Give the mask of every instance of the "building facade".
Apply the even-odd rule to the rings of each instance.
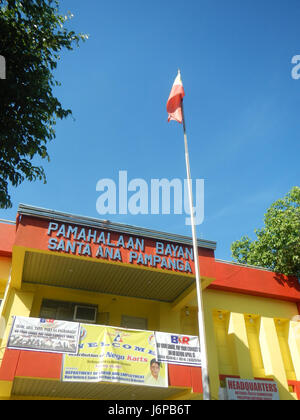
[[[28,206],[20,205],[15,223],[0,222],[0,399],[46,399],[155,400],[202,400],[201,364],[193,362],[192,352],[188,353],[190,362],[164,363],[164,384],[145,383],[140,370],[155,358],[152,350],[146,353],[153,337],[162,332],[171,337],[172,349],[184,350],[188,340],[198,336],[197,300],[194,274],[194,262],[191,238]],[[300,399],[300,284],[296,278],[289,278],[266,270],[226,262],[215,259],[216,242],[199,240],[198,244],[207,346],[211,398],[215,400],[227,398],[234,393],[237,399],[261,398],[273,396],[281,400]],[[30,343],[41,343],[42,328],[36,322],[50,323],[54,320],[64,321],[81,335],[78,339],[81,356],[69,355],[62,347],[52,351],[26,346],[20,338],[31,332]],[[106,353],[117,360],[111,360],[111,371],[99,379],[99,361]],[[132,345],[125,341],[133,331],[146,337],[149,343]],[[80,377],[77,365],[85,356],[87,365]],[[94,332],[102,337],[100,341],[88,339]],[[127,353],[134,347],[138,354]],[[23,331],[19,330],[19,321],[23,323]],[[48,327],[48,332],[53,330],[53,324]],[[85,327],[77,330],[76,325]]]

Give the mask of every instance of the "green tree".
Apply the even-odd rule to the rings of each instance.
[[[55,138],[55,126],[57,119],[63,119],[72,114],[71,110],[64,108],[53,93],[54,87],[60,85],[55,79],[53,73],[56,68],[61,50],[71,50],[88,36],[66,29],[66,21],[72,15],[64,16],[59,13],[59,5],[58,0],[0,0],[0,53],[6,60],[6,80],[0,80],[0,208],[7,208],[12,206],[11,198],[8,191],[9,185],[18,186],[25,180],[31,181],[40,180],[46,182],[46,177],[43,167],[34,165],[33,158],[38,157],[49,160],[47,148],[48,142]]]
[[[264,218],[265,228],[255,230],[257,239],[252,241],[248,236],[244,236],[239,240],[233,242],[231,246],[232,256],[234,260],[241,263],[264,267],[278,273],[300,277],[300,187],[293,187],[285,197],[274,202],[267,211]]]

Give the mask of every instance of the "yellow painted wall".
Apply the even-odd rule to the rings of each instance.
[[[281,399],[294,399],[295,395],[290,393],[287,380],[295,380],[299,371],[300,361],[299,345],[300,335],[296,336],[295,329],[291,330],[295,323],[291,320],[298,314],[297,307],[293,303],[246,295],[209,290],[204,290],[204,304],[208,354],[208,360],[211,383],[211,391],[214,399],[218,398],[219,385],[224,386],[219,379],[220,375],[237,376],[250,379],[257,378],[275,379],[278,385]]]
[[[47,299],[94,304],[98,305],[98,316],[97,323],[100,325],[104,318],[101,314],[108,313],[108,321],[110,326],[120,326],[122,315],[145,318],[148,320],[148,330],[160,330],[160,313],[164,311],[161,307],[169,305],[149,300],[139,299],[114,295],[108,295],[92,292],[81,291],[62,288],[58,288],[46,286],[37,286],[33,287],[27,286],[22,289],[34,290],[34,299],[30,317],[39,317],[41,304],[43,299]]]
[[[39,317],[42,300],[47,299],[94,304],[98,305],[98,324],[107,323],[111,326],[121,326],[121,321],[122,315],[145,318],[148,320],[148,330],[171,332],[182,334],[197,334],[197,314],[194,308],[188,314],[184,311],[173,312],[171,304],[149,300],[118,296],[61,288],[38,285],[33,285],[25,284],[20,291],[12,288],[7,295],[7,299],[3,313],[7,327],[5,335],[0,343],[4,348],[11,327],[13,315],[22,316]]]
[[[2,299],[4,295],[4,293],[6,286],[7,282],[9,278],[11,266],[11,258],[3,257],[0,256],[0,299]]]
[[[277,332],[279,343],[282,358],[286,374],[288,380],[296,380],[296,375],[291,356],[291,351],[289,347],[288,340],[290,324],[289,320],[285,320],[275,319],[275,327]]]
[[[0,339],[0,364],[1,364],[4,352],[9,335],[12,326],[13,320],[13,316],[22,316],[29,317],[32,306],[34,295],[32,292],[27,291],[19,291],[15,289],[11,289],[7,295],[7,300],[3,309],[2,315],[6,328],[4,333],[2,339]]]
[[[280,399],[295,399],[288,386],[287,380],[300,380],[300,325],[292,321],[298,314],[297,307],[293,303],[252,296],[215,291],[206,289],[203,294],[208,352],[208,359],[212,399],[217,399],[220,385],[224,385],[220,380],[220,375],[237,376],[246,379],[260,378],[273,379],[277,382],[280,392]],[[44,298],[64,301],[79,302],[98,305],[99,315],[97,323],[101,324],[103,319],[101,313],[109,313],[108,324],[112,326],[120,326],[122,315],[148,318],[148,330],[167,331],[176,333],[198,335],[197,308],[190,305],[174,311],[171,304],[147,300],[116,296],[90,292],[38,285],[25,284],[21,290],[10,289],[3,314],[8,325],[3,339],[0,343],[0,347],[5,346],[10,329],[13,315],[39,317],[41,304]],[[2,358],[0,350],[0,364]]]

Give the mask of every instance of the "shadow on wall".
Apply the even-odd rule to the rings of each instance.
[[[300,291],[300,279],[296,277],[288,276],[284,275],[280,273],[273,273],[275,274],[274,278],[279,284],[283,286],[286,285],[290,288],[295,290]]]

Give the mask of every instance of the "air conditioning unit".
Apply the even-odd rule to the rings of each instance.
[[[96,306],[75,305],[74,310],[74,312],[73,321],[77,322],[96,323],[97,317],[97,306]]]

